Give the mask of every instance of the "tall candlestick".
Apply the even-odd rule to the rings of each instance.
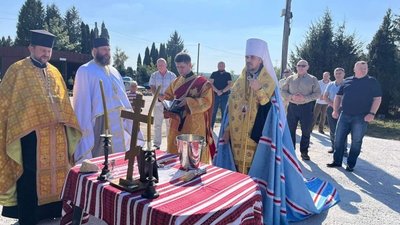
[[[158,88],[157,88],[152,101],[148,114],[147,129],[147,145],[149,151],[151,148],[151,124],[152,112],[155,106],[155,104],[158,98],[161,87],[162,86],[158,86]]]
[[[105,93],[104,92],[103,81],[101,80],[99,80],[100,87],[102,99],[103,106],[104,112],[105,132],[105,134],[109,134],[109,130],[108,115],[106,103]]]

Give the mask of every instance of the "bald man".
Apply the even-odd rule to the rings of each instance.
[[[311,160],[308,154],[308,150],[310,141],[310,134],[312,129],[313,109],[313,102],[321,96],[321,91],[320,86],[316,77],[312,75],[308,74],[309,65],[306,60],[299,60],[296,66],[297,73],[288,77],[282,88],[282,94],[289,102],[287,113],[287,120],[294,148],[296,145],[296,131],[298,123],[300,123],[302,133],[301,137],[300,146],[301,158],[304,160]]]

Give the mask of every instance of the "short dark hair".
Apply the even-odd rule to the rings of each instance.
[[[191,58],[189,54],[185,52],[182,52],[178,53],[175,57],[174,62],[177,63],[183,62],[186,63],[191,63]]]

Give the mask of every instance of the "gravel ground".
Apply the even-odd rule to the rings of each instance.
[[[329,150],[330,142],[328,135],[323,135],[314,130],[311,139],[311,144],[309,152],[312,161],[301,161],[303,172],[306,177],[311,177],[316,176],[332,183],[337,187],[341,200],[338,204],[321,214],[313,216],[306,220],[300,222],[292,223],[294,225],[318,224],[331,225],[365,225],[400,224],[400,141],[380,139],[365,136],[362,150],[353,173],[344,170],[344,168],[327,168],[326,164],[332,162],[332,154],[326,153]],[[16,220],[6,218],[0,216],[0,225],[18,224]],[[101,225],[106,223],[93,217],[90,218],[89,225]],[[43,221],[39,224],[46,225],[54,225],[59,224],[59,220]],[[166,140],[164,135],[162,149],[166,144]],[[299,150],[297,152],[298,159],[300,157]],[[214,129],[217,131],[218,127]]]

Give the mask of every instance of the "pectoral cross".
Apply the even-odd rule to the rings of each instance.
[[[140,151],[143,147],[137,146],[137,140],[138,140],[137,136],[139,132],[140,122],[144,123],[148,123],[148,115],[141,114],[141,111],[144,106],[145,100],[144,102],[143,97],[141,94],[137,94],[135,99],[133,99],[131,104],[135,111],[131,111],[121,110],[121,117],[127,119],[133,120],[133,124],[132,128],[130,149],[125,153],[125,160],[128,160],[128,168],[126,178],[127,181],[133,181],[133,166],[135,158],[138,156]],[[154,119],[152,116],[150,123],[153,124]],[[147,137],[148,139],[151,137]]]
[[[53,97],[57,97],[57,95],[52,95],[49,91],[48,97],[49,97],[52,104],[54,103]]]
[[[47,74],[46,68],[41,70],[43,75],[43,80],[45,87],[46,91],[48,92],[48,96],[46,97],[49,97],[52,104],[54,103],[54,101],[53,97],[57,97],[57,95],[52,95],[50,87],[50,80],[48,75]]]

